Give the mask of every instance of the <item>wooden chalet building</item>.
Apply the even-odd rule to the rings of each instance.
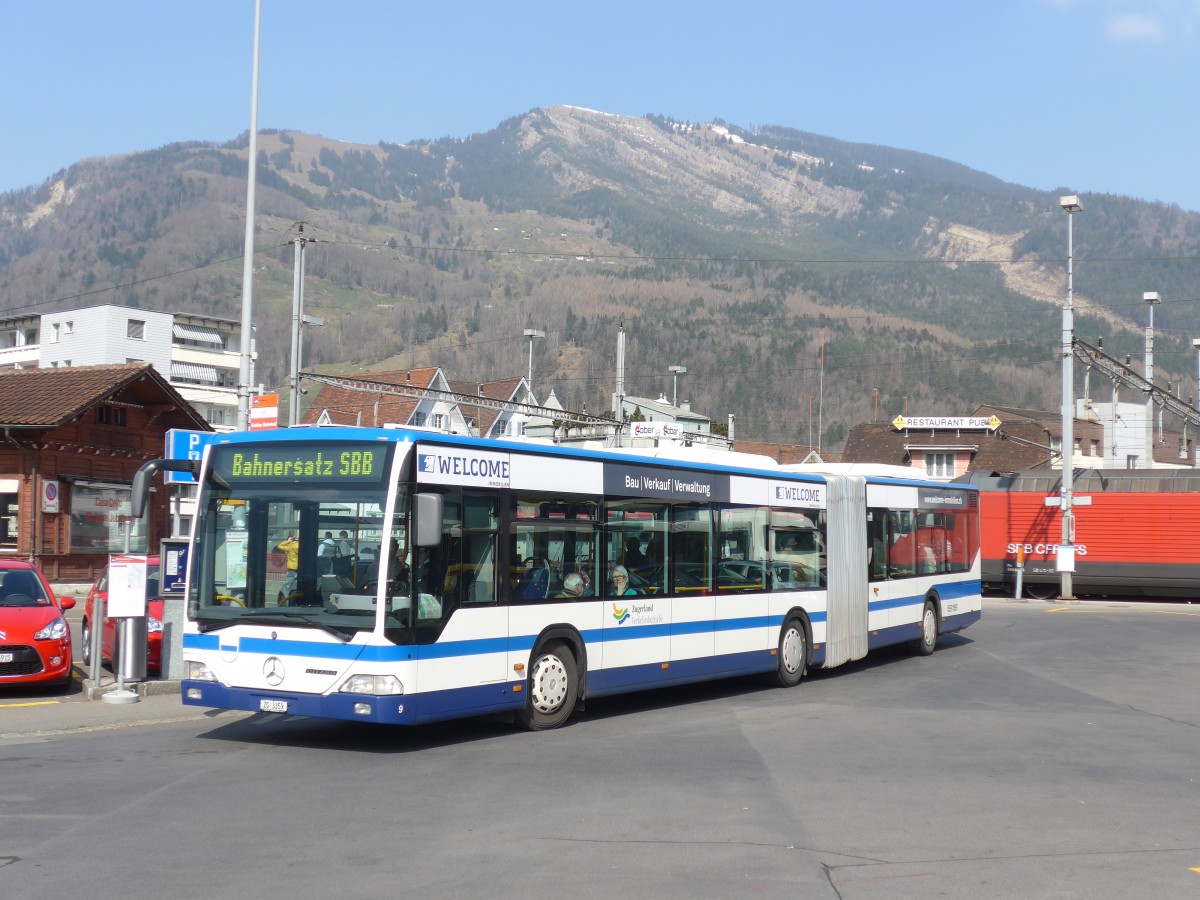
[[[147,460],[163,457],[168,429],[211,431],[211,427],[150,364],[123,364],[0,371],[0,555],[33,560],[52,582],[89,583],[103,571],[110,553],[123,552],[130,511],[130,487],[136,471]],[[129,551],[156,554],[161,541],[170,532],[165,490],[154,494],[144,519],[132,524]]]

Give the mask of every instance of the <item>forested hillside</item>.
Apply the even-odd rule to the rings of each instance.
[[[965,415],[981,403],[1057,409],[1061,307],[1065,299],[1066,218],[1054,193],[1032,191],[940,159],[892,148],[855,145],[782,127],[684,123],[655,115],[636,119],[556,106],[508,120],[486,134],[401,145],[358,146],[294,132],[260,134],[254,293],[260,357],[258,381],[280,386],[288,368],[294,225],[307,222],[306,311],[327,323],[305,331],[305,368],[342,372],[441,364],[452,379],[490,380],[526,371],[528,326],[548,332],[534,344],[534,388],[543,398],[552,387],[564,406],[598,412],[610,407],[618,327],[627,330],[627,393],[671,396],[669,365],[686,365],[679,396],[719,422],[736,413],[739,437],[816,444],[837,449],[850,425],[899,413]],[[16,314],[108,303],[240,318],[247,137],[224,145],[182,143],[125,157],[85,160],[34,188],[0,196],[0,313]],[[1075,218],[1077,328],[1086,340],[1105,334],[1107,351],[1141,358],[1144,290],[1160,291],[1156,370],[1194,394],[1196,359],[1189,340],[1200,332],[1195,286],[1200,217],[1169,206],[1081,192],[1084,211]]]

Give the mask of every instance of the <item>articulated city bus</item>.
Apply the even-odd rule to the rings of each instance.
[[[963,629],[981,616],[978,493],[974,487],[924,481],[897,467],[779,466],[766,457],[702,450],[584,450],[523,441],[489,441],[400,428],[302,428],[218,436],[205,453],[190,557],[183,648],[183,701],[193,705],[407,725],[508,710],[528,729],[555,728],[593,697],[762,671],[783,687],[797,684],[809,666],[835,667],[889,644],[909,642],[922,654],[932,653],[939,634]]]

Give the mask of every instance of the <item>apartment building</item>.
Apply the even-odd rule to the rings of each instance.
[[[112,305],[34,315],[27,314],[0,318],[0,369],[59,368],[108,364],[147,363],[153,365],[216,431],[232,431],[237,425],[237,387],[240,373],[241,325],[233,320],[186,313],[165,313]]]

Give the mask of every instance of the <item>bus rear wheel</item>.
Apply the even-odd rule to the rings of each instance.
[[[529,730],[547,730],[559,727],[568,719],[574,708],[578,691],[576,663],[574,655],[565,643],[555,642],[544,647],[531,662],[527,688],[526,706],[517,714],[517,724]]]
[[[785,624],[780,635],[777,657],[777,666],[775,677],[777,684],[782,687],[793,687],[799,683],[805,671],[807,660],[807,636],[802,622],[797,618],[791,618]]]

